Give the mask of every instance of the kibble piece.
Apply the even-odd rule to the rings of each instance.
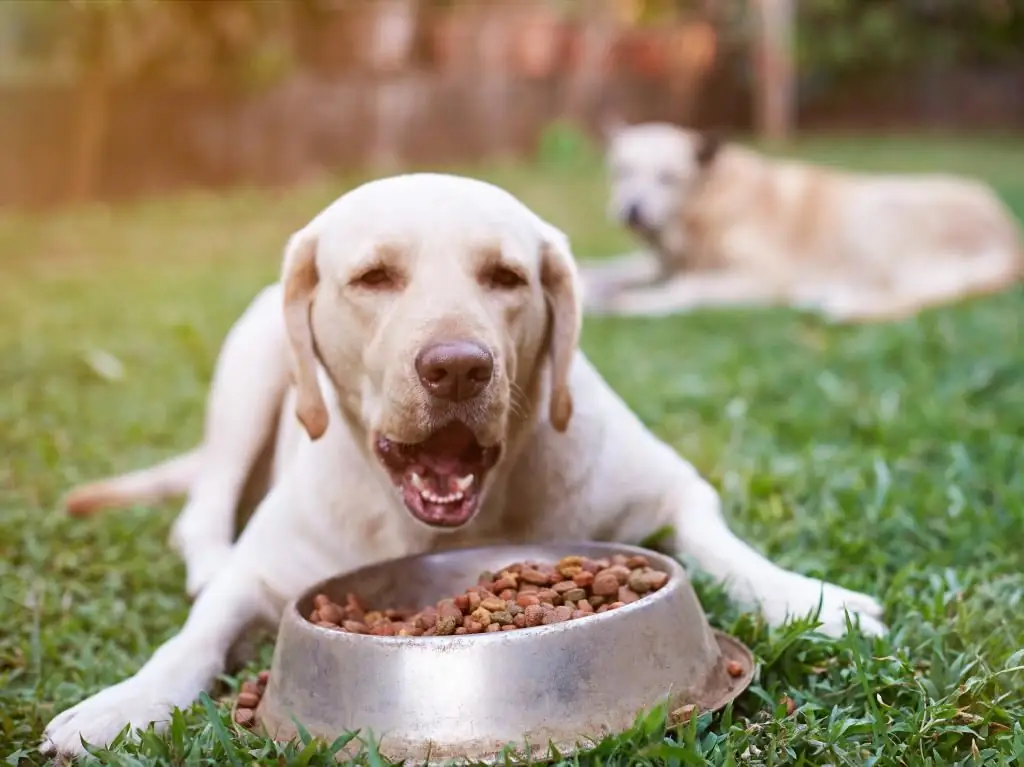
[[[450,635],[454,634],[459,622],[458,619],[453,616],[441,617],[439,615],[436,625],[436,634],[442,636]]]
[[[491,620],[503,627],[513,623],[513,616],[506,611],[499,611],[492,613]]]
[[[341,607],[333,603],[329,603],[319,608],[319,611],[321,620],[338,625],[342,624],[345,619],[344,612]]]
[[[572,577],[577,586],[584,588],[591,586],[594,580],[595,574],[587,570],[583,570]]]
[[[650,584],[644,577],[644,572],[638,569],[632,571],[627,581],[627,586],[636,594],[641,595],[646,593],[651,590]]]
[[[480,606],[487,611],[494,612],[504,610],[506,607],[506,602],[503,600],[495,596],[496,597],[490,597],[483,599]]]
[[[313,602],[315,609],[319,610],[321,608],[326,605],[331,604],[331,600],[327,596],[323,594],[317,594],[314,598]]]
[[[607,605],[608,610],[616,609],[625,606],[625,603],[621,601],[617,601]]]
[[[524,569],[520,575],[521,580],[527,583],[542,586],[547,584],[549,580],[548,575],[537,570],[531,568],[529,569]]]
[[[508,589],[515,589],[517,584],[516,579],[505,576],[494,581],[492,588],[493,591],[498,592]]]
[[[454,617],[460,619],[463,617],[462,611],[457,605],[455,600],[442,600],[438,605],[437,611],[440,618]]]
[[[728,662],[726,666],[727,673],[734,678],[742,676],[744,672],[743,667],[739,662],[733,660]]]
[[[491,612],[482,606],[481,606],[471,614],[472,619],[482,626],[487,627],[492,621],[492,617]]]
[[[259,685],[264,686],[269,682],[270,673],[269,670],[265,670],[258,673],[258,681]]]
[[[644,555],[636,555],[629,557],[625,563],[625,566],[631,569],[645,568],[650,566],[649,560]]]
[[[467,629],[462,626],[460,626],[455,629],[454,634],[457,635],[464,635],[468,633]]]
[[[545,603],[553,605],[561,603],[561,598],[558,593],[551,589],[542,589],[536,593],[541,604]]]
[[[527,618],[525,612],[521,612],[520,614],[514,616],[513,620],[513,624],[518,628],[525,628],[527,625]]]
[[[631,572],[628,568],[620,564],[608,568],[608,572],[614,573],[620,585],[626,584]]]
[[[379,622],[373,626],[372,626],[370,631],[371,635],[380,636],[393,636],[395,633],[394,624],[384,621],[386,622]]]
[[[667,582],[669,578],[669,574],[659,571],[654,571],[652,570],[645,573],[643,577],[652,591],[662,588]]]
[[[567,592],[578,588],[574,581],[570,580],[565,580],[557,583],[552,586],[552,589],[556,594],[563,595]]]
[[[574,588],[563,593],[563,601],[565,604],[576,603],[585,599],[587,595],[585,590],[580,588]]]
[[[530,593],[520,593],[516,600],[516,604],[524,608],[528,607],[532,605],[536,605],[540,603],[540,601],[537,595]]]
[[[242,694],[253,695],[259,698],[261,694],[258,683],[250,680],[243,683],[240,688],[240,695]]]
[[[491,623],[485,628],[485,633],[491,633],[496,632],[501,630],[501,626],[496,623]]]
[[[258,694],[250,692],[243,692],[238,695],[237,702],[237,706],[240,708],[249,708],[254,709],[259,704],[261,696]]]
[[[237,708],[234,715],[234,719],[236,723],[244,727],[250,727],[254,724],[255,716],[253,709],[243,708]]]
[[[369,634],[369,628],[365,623],[349,620],[343,622],[343,628],[349,632],[359,634]]]
[[[544,615],[543,606],[539,605],[531,605],[525,608],[524,613],[526,620],[526,626],[534,626],[541,625]]]
[[[608,570],[603,570],[595,576],[591,589],[594,594],[598,596],[609,596],[616,595],[620,585],[616,575]]]
[[[618,601],[627,604],[637,601],[640,597],[627,586],[620,586],[618,590]]]
[[[339,628],[336,624],[320,620],[314,624],[325,629],[336,630]]]
[[[670,719],[673,724],[683,724],[688,722],[692,717],[697,707],[693,704],[688,704],[674,710],[670,714]]]

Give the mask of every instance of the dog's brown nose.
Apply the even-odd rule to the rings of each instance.
[[[491,380],[493,373],[493,356],[484,346],[471,341],[460,340],[432,344],[422,349],[416,357],[415,367],[421,383],[430,394],[438,398],[457,402],[469,399],[480,394]]]

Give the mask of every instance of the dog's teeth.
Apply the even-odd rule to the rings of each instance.
[[[472,484],[475,478],[473,474],[470,474],[463,477],[457,478],[454,483],[457,490],[460,495],[467,490]]]
[[[410,481],[414,488],[421,492],[421,494],[429,492],[422,477],[413,471],[410,477]]]
[[[461,501],[464,497],[463,493],[457,492],[442,496],[435,494],[428,489],[420,490],[420,494],[423,499],[431,503],[443,505]]]

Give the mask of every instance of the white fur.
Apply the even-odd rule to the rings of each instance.
[[[543,328],[550,321],[544,298],[533,288],[543,247],[565,248],[564,238],[506,193],[483,183],[455,177],[412,175],[377,181],[374,194],[358,189],[341,198],[303,230],[319,237],[318,265],[322,282],[339,273],[388,232],[396,234],[415,255],[411,282],[402,293],[368,309],[365,329],[351,320],[342,327],[317,321],[364,299],[350,296],[343,282],[320,285],[313,324],[322,357],[318,378],[330,425],[319,439],[311,439],[295,419],[296,389],[286,383],[294,361],[285,348],[280,284],[266,289],[239,320],[225,344],[209,398],[205,434],[189,485],[190,499],[176,525],[176,539],[188,567],[190,588],[202,587],[184,626],[134,676],[89,698],[55,717],[45,729],[44,749],[79,754],[82,738],[94,745],[106,745],[125,724],[165,726],[174,707],[187,706],[223,671],[228,650],[252,623],[275,625],[284,606],[320,579],[389,558],[469,544],[587,538],[635,542],[665,525],[674,526],[673,547],[725,585],[734,600],[759,609],[773,625],[820,610],[821,629],[834,637],[845,632],[847,611],[866,633],[882,634],[881,607],[873,598],[779,568],[734,535],[726,525],[715,489],[641,423],[578,350],[570,360],[573,416],[561,434],[547,416],[553,385],[545,375],[558,362],[541,356],[539,385],[530,400],[505,413],[506,457],[496,466],[475,520],[450,533],[414,521],[366,443],[386,410],[410,404],[383,398],[374,378],[386,379],[407,362],[403,338],[431,325],[428,317],[474,318],[484,334],[486,321],[488,302],[514,300],[489,294],[460,277],[479,237],[500,238],[531,274],[531,287],[522,294],[522,314],[502,332],[520,335],[519,350],[532,350],[522,323]],[[270,428],[275,422],[277,451],[272,487],[235,544],[231,545],[231,515],[244,477]],[[348,343],[365,350],[367,370],[339,365],[328,376],[327,361]],[[388,334],[389,320],[414,310],[422,321]],[[372,351],[384,342],[398,348],[379,371]],[[529,360],[510,347],[505,362],[523,370]],[[417,402],[418,392],[392,383],[401,396]],[[575,273],[570,258],[561,265]]]

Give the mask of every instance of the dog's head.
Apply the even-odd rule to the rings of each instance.
[[[317,383],[318,361],[335,387],[342,410],[416,519],[435,528],[455,529],[472,520],[489,486],[488,478],[517,433],[536,411],[544,388],[541,372],[548,371],[548,414],[554,429],[565,431],[573,408],[567,383],[580,332],[578,276],[567,238],[505,191],[481,181],[439,174],[410,174],[370,182],[342,196],[290,239],[284,259],[285,317],[295,359],[298,416],[311,438],[318,439],[328,427],[328,412]]]
[[[696,188],[715,160],[721,143],[716,136],[685,129],[666,123],[647,123],[628,126],[613,122],[604,127],[608,143],[607,163],[610,180],[609,215],[646,240],[657,240],[659,235],[674,223],[686,207]]]

